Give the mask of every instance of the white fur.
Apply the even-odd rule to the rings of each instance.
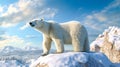
[[[85,52],[89,51],[89,47],[88,36],[87,31],[84,26],[79,23],[81,22],[76,21],[72,21],[64,23],[54,23],[48,22],[41,20],[35,20],[31,22],[34,26],[33,27],[39,31],[42,32],[43,36],[43,55],[44,55],[48,54],[51,46],[51,42],[54,41],[56,48],[58,53],[62,53],[64,50],[64,44],[72,44],[74,49],[74,51],[78,52],[81,51],[87,51]]]

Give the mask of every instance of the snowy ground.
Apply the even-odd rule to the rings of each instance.
[[[68,53],[56,54],[50,54],[44,57],[40,57],[36,60],[38,61],[36,61],[32,64],[31,65],[30,67],[47,67],[45,66],[50,67],[113,67],[114,66],[109,60],[103,53],[93,53],[79,52],[66,52]]]
[[[1,49],[0,50],[0,67],[29,67],[29,66],[33,61],[39,57],[42,51],[35,47],[28,46],[22,49],[10,46],[7,46]]]

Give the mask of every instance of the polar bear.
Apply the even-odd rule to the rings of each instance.
[[[73,46],[74,51],[76,52],[80,52],[84,51],[87,52],[89,51],[89,47],[88,34],[86,29],[82,24],[81,26],[80,22],[76,21],[72,21],[64,23],[56,23],[44,21],[43,19],[39,20],[34,20],[30,22],[29,21],[30,26],[41,32],[43,35],[43,45],[42,43],[43,47],[43,52],[42,56],[44,56],[48,54],[51,47],[51,42],[53,41],[55,44],[57,51],[57,53],[62,53],[64,50],[64,44],[72,44]]]

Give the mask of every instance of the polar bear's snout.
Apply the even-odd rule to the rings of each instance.
[[[34,27],[36,25],[34,23],[30,22],[30,24],[29,22],[30,26]]]

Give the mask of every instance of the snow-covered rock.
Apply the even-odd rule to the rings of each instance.
[[[42,56],[37,59],[34,63],[32,63],[30,67],[110,67],[111,66],[112,67],[113,65],[104,54],[100,53],[92,53],[78,52],[67,52],[69,53],[55,54],[50,54],[46,56]]]
[[[96,40],[91,43],[90,47],[91,51],[101,52],[105,53],[106,56],[113,62],[120,62],[120,28],[113,26],[114,27],[110,27],[107,29],[101,34],[96,38]]]

